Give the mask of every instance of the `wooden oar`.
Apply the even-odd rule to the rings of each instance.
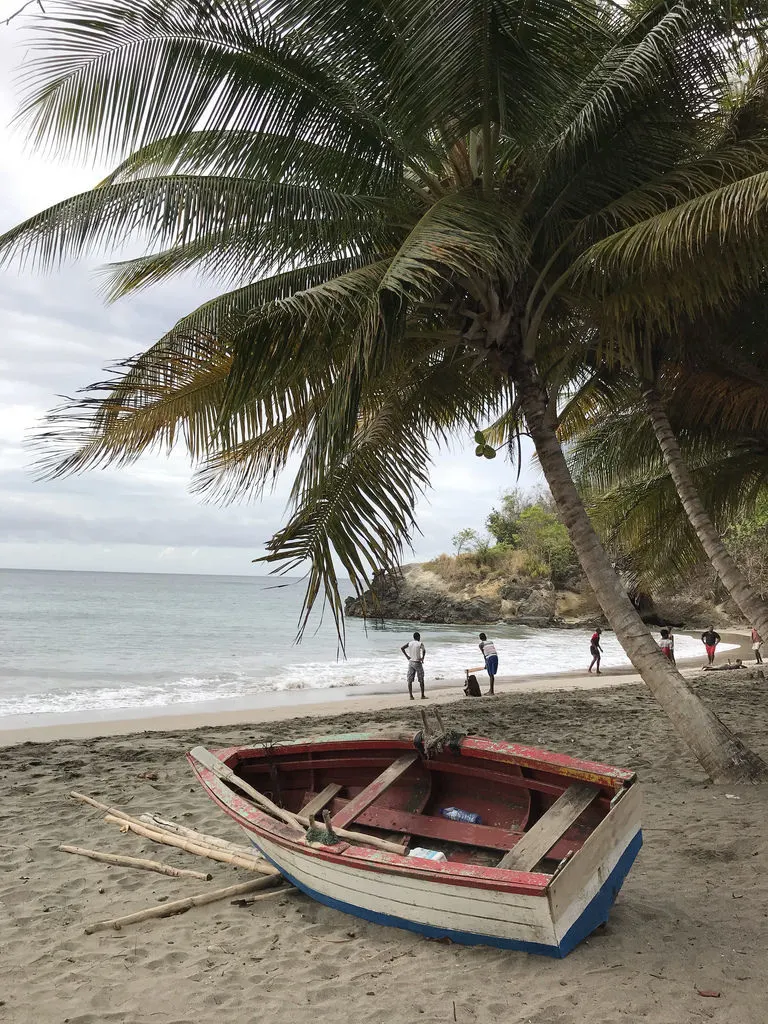
[[[298,829],[303,833],[310,824],[309,817],[300,812],[297,816],[280,808],[238,776],[216,756],[203,747],[197,747],[190,751],[190,756],[198,763],[212,771],[216,776],[238,788],[252,798],[255,803],[274,816]],[[390,853],[404,854],[406,848],[401,844],[397,844],[372,836],[342,828],[334,828],[335,834],[340,838],[352,842],[377,848]]]
[[[304,829],[294,814],[281,808],[237,775],[223,762],[204,747],[199,746],[192,749],[189,756],[204,767],[210,770],[219,778],[238,788],[249,796],[260,806],[274,816],[303,833]]]

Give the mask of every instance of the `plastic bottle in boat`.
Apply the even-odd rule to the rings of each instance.
[[[465,823],[478,824],[482,823],[480,815],[454,807],[442,808],[440,812],[442,816],[451,820],[458,821]]]

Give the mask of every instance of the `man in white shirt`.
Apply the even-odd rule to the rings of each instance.
[[[419,633],[414,631],[413,640],[403,645],[400,649],[408,661],[407,681],[410,699],[414,699],[412,689],[414,678],[418,677],[421,691],[421,698],[425,700],[425,689],[423,664],[426,652]]]

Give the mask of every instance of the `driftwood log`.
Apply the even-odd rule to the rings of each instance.
[[[95,922],[84,927],[87,934],[109,929],[120,930],[123,926],[154,918],[161,918],[184,912],[190,908],[241,895],[278,884],[278,878],[269,877],[258,879],[206,893],[155,906],[123,917]]]
[[[266,875],[279,875],[279,871],[258,856],[232,853],[226,850],[204,845],[158,828],[152,829],[146,824],[109,814],[104,819],[108,822],[117,824],[125,831],[129,831],[158,843],[182,849],[190,853]]]
[[[254,856],[260,856],[254,847],[235,843],[213,835],[207,834],[164,818],[157,814],[147,814],[140,815],[140,822],[152,828],[164,831],[187,838],[201,845],[210,846],[217,849],[222,849],[232,853]]]
[[[207,881],[212,880],[212,875],[189,869],[178,868],[153,860],[113,854],[67,845],[61,845],[57,848],[62,852],[85,857],[108,864],[131,867],[139,869],[151,871],[173,877],[184,877]]]

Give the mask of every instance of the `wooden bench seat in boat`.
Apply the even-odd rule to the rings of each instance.
[[[395,808],[370,806],[355,818],[355,825],[395,833],[411,835],[463,845],[505,852],[513,849],[526,833],[501,827],[459,822],[441,817],[409,812]],[[315,813],[329,804],[339,812],[349,801],[337,796],[340,787],[331,784],[320,795],[309,791],[304,795],[305,807],[301,813],[307,813],[306,808],[311,806]],[[582,839],[571,838],[557,840],[548,851],[550,859],[560,860],[570,851],[576,851],[584,844]]]
[[[420,760],[419,754],[414,751],[402,755],[393,762],[371,782],[355,796],[346,803],[344,807],[333,815],[332,824],[339,828],[345,828],[353,822],[375,801],[409,769]]]
[[[560,796],[502,859],[497,866],[505,869],[523,871],[531,871],[599,795],[599,788],[585,783],[573,783]]]

